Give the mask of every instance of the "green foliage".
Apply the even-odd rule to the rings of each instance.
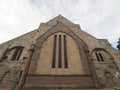
[[[120,90],[120,87],[115,87],[114,89],[116,90]]]
[[[117,46],[118,50],[120,50],[120,37],[118,43],[117,41],[118,45]]]

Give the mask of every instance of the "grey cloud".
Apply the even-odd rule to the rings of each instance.
[[[85,31],[89,33],[98,38],[105,38],[107,39],[115,46],[118,38],[120,37],[120,29],[119,31],[120,25],[120,17],[119,19],[120,13],[119,9],[120,7],[120,1],[118,0],[3,0],[0,4],[0,26],[2,34],[1,32],[0,35],[0,43],[15,37],[23,34],[32,30],[33,30],[38,27],[41,22],[45,22],[60,14],[64,16],[73,22],[76,23],[80,24],[81,28]],[[3,37],[4,35],[8,35],[8,37]],[[111,35],[114,35],[114,37],[111,37]],[[114,29],[114,33],[113,31]]]

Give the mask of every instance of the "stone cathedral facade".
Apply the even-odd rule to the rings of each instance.
[[[83,31],[78,24],[74,24],[62,16],[60,15],[45,23],[41,23],[38,29],[11,40],[4,43],[0,44],[0,90],[13,90],[35,90],[52,89],[50,90],[57,89],[90,89],[99,88],[103,90],[108,87],[109,88],[120,86],[120,52],[116,49],[112,47],[106,39],[98,39],[91,35]]]

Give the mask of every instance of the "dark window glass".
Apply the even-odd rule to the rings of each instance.
[[[100,52],[98,53],[101,60],[101,61],[105,61],[104,60]]]
[[[53,48],[53,55],[52,64],[52,68],[55,68],[56,56],[56,49],[57,39],[57,35],[54,35],[54,39]]]
[[[67,57],[67,44],[66,39],[66,35],[64,35],[64,65],[65,63],[64,67],[67,68],[68,68],[68,64]]]
[[[95,52],[96,58],[97,56],[97,60],[100,62],[103,62],[104,60],[100,52],[96,51],[98,52]]]
[[[97,58],[97,59],[100,63],[100,59],[98,53],[99,52],[95,52],[95,54]]]
[[[58,57],[58,68],[62,68],[62,49],[61,46],[62,48],[61,36],[60,34],[59,36],[59,44]]]

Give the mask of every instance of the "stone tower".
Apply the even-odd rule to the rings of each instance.
[[[58,89],[82,89],[101,88],[101,90],[107,87],[110,88],[120,85],[120,81],[119,76],[120,70],[119,66],[120,62],[120,52],[114,48],[112,47],[106,39],[98,39],[91,35],[83,31],[78,24],[74,24],[62,16],[60,15],[45,23],[41,23],[39,28],[33,31],[16,38],[4,43],[0,45],[0,90],[6,89],[7,90],[27,90]]]

